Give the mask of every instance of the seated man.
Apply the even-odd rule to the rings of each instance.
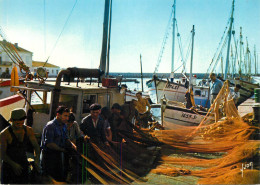
[[[234,102],[237,108],[238,104],[237,105],[238,102],[239,97],[240,99],[240,94],[239,89],[240,91],[241,85],[240,84],[236,84],[235,87],[230,87],[230,93],[231,97],[229,98],[233,98]]]
[[[136,92],[136,96],[138,100],[134,102],[135,107],[138,112],[139,116],[138,114],[138,120],[137,118],[138,123],[141,127],[146,128],[148,127],[148,120],[152,121],[151,120],[151,116],[150,112],[151,108],[150,104],[147,99],[142,98],[142,92],[138,92],[137,94]]]
[[[11,120],[11,125],[6,128],[2,131],[0,135],[1,139],[1,153],[2,167],[1,184],[25,184],[29,183],[29,165],[26,154],[27,146],[30,142],[33,147],[35,152],[35,166],[39,172],[39,163],[40,149],[36,139],[32,128],[24,125],[24,121],[26,118],[26,114],[24,109],[19,108],[12,110],[11,115],[10,122]]]

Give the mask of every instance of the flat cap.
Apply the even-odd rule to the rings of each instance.
[[[18,121],[23,120],[27,118],[25,110],[22,108],[15,108],[17,109],[13,109],[11,112],[10,120],[14,121]]]

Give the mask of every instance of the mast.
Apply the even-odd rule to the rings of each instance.
[[[242,77],[242,50],[243,46],[242,35],[242,27],[240,27],[240,55],[239,70],[239,76]]]
[[[110,75],[109,74],[109,70],[110,58],[110,45],[111,33],[111,29],[112,15],[112,0],[111,0],[110,5],[110,11],[109,15],[110,13],[109,20],[109,29],[108,38],[108,42],[107,57],[106,72],[106,76]]]
[[[257,63],[256,50],[256,45],[254,45],[254,52],[255,66],[255,75],[259,74],[257,72]]]
[[[233,16],[234,10],[234,1],[236,0],[233,0],[232,5],[232,11],[230,20],[230,24],[228,34],[229,37],[227,50],[226,63],[225,70],[224,79],[227,79],[227,75],[229,63],[229,53],[230,49],[231,39],[232,25],[234,20]]]
[[[102,48],[100,62],[100,64],[99,69],[103,71],[104,72],[106,72],[106,66],[107,62],[106,60],[107,56],[108,40],[108,35],[109,29],[108,31],[109,23],[109,14],[110,0],[105,0],[104,18],[103,25],[103,31]],[[104,74],[101,78],[101,80],[103,76],[104,78]]]
[[[247,75],[251,75],[251,56],[249,48],[247,36],[246,38],[247,47],[246,51],[247,65],[248,66],[247,69]]]
[[[189,85],[190,91],[192,88],[192,69],[193,59],[193,55],[194,41],[195,30],[195,26],[193,24],[192,33],[192,43],[191,54],[190,69]]]
[[[141,76],[141,81],[142,89],[142,93],[144,91],[143,86],[143,78],[142,65],[142,57],[140,53],[140,62]]]
[[[175,33],[176,17],[176,0],[174,0],[173,8],[174,12],[173,21],[173,25],[172,40],[172,59],[171,68],[171,72],[170,76],[171,82],[173,82],[174,76],[174,53],[175,47],[174,49],[175,45]]]

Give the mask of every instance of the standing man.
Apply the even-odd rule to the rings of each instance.
[[[119,138],[118,135],[117,130],[119,125],[120,125],[121,122],[120,113],[122,109],[122,108],[118,103],[114,103],[111,108],[111,113],[112,113],[109,118],[108,120],[110,124],[111,128],[112,136],[112,141],[116,142],[120,142],[121,140],[120,136]]]
[[[147,99],[142,98],[142,91],[141,93],[140,91],[136,93],[136,96],[138,100],[134,102],[135,107],[138,112],[139,115],[137,116],[139,117],[138,122],[142,122],[140,123],[139,124],[139,125],[145,128],[149,127],[148,126],[148,120],[151,120],[151,116],[150,112],[151,108],[150,104]]]
[[[103,143],[107,145],[109,145],[109,144],[106,138],[104,127],[104,122],[105,120],[100,117],[101,107],[99,104],[95,103],[90,106],[90,115],[89,115],[84,118],[83,118],[82,122],[80,126],[81,131],[84,133],[85,137],[86,138],[90,138],[90,140],[96,143]]]
[[[217,96],[223,85],[223,84],[220,80],[216,78],[216,74],[215,73],[211,73],[210,76],[209,76],[212,82],[211,91],[210,89],[211,100],[211,104],[213,104],[215,99],[216,99]]]
[[[35,165],[39,173],[39,163],[40,149],[36,139],[32,128],[24,125],[24,121],[26,118],[26,113],[23,109],[19,108],[11,111],[11,116],[10,120],[12,124],[6,128],[0,133],[1,143],[1,155],[2,165],[1,184],[25,184],[29,183],[29,165],[26,154],[26,150],[29,143],[30,142],[34,149],[35,155]]]
[[[211,104],[213,104],[223,85],[221,81],[220,80],[216,78],[216,74],[215,73],[211,73],[210,76],[210,78],[212,82],[211,90],[210,91],[211,96],[210,99],[211,97],[210,101],[211,99]],[[215,117],[215,121],[216,123],[219,119],[219,109],[220,101],[216,101],[216,103],[214,107]]]
[[[55,118],[49,122],[47,124],[43,130],[41,144],[42,151],[41,156],[43,171],[46,175],[48,175],[52,176],[55,180],[60,181],[65,181],[67,172],[66,170],[66,166],[64,158],[66,158],[66,152],[67,152],[66,148],[70,148],[73,147],[76,151],[76,146],[68,139],[66,123],[68,121],[70,112],[68,108],[64,106],[59,106],[56,110],[56,118]]]

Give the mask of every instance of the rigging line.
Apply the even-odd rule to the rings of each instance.
[[[212,73],[214,69],[215,70],[216,67],[221,56],[222,56],[222,52],[221,52],[220,52],[217,59],[216,58],[215,64],[212,69],[211,71]],[[222,50],[226,45],[228,39],[228,35],[227,34],[225,41],[222,46],[221,51],[223,51]]]
[[[178,42],[181,55],[181,59],[183,63],[183,49],[181,39],[181,37],[179,33],[177,21],[176,19],[176,24],[177,34]]]
[[[189,41],[190,40],[187,50],[187,53],[184,59],[185,63],[184,62],[184,67],[182,73],[185,72],[186,68],[186,63],[188,59],[189,55],[191,51],[192,38],[192,34],[191,33],[190,37]]]
[[[43,67],[45,67],[45,65],[46,65],[54,50],[55,49],[58,42],[66,26],[68,22],[70,17],[71,17],[73,11],[78,1],[79,0],[76,0],[69,14],[63,27],[62,30],[59,35],[53,48],[51,51],[51,52],[45,63],[44,63]]]
[[[11,60],[17,65],[21,64],[20,63],[19,59],[18,58],[17,59],[15,55],[10,48],[6,46],[2,43],[0,41],[0,44]]]
[[[171,12],[171,13],[166,29],[164,38],[162,44],[159,55],[157,61],[156,68],[155,66],[154,74],[157,73],[159,66],[160,65],[164,50],[167,40],[171,26],[171,22],[173,14],[174,8],[173,8]]]
[[[0,25],[0,36],[1,36],[3,40],[8,40],[7,36],[4,31],[2,27]]]
[[[222,52],[222,51],[226,44],[228,37],[228,35],[226,35],[225,40],[224,40],[222,45],[221,48],[222,49],[219,49],[220,45],[218,47],[219,52],[216,52],[214,55],[215,55],[212,59],[212,60],[207,70],[207,71],[204,76],[203,79],[206,79],[207,75],[209,72],[210,71],[212,73],[216,66]],[[215,58],[217,54],[218,53],[218,56],[216,60],[215,59]],[[224,37],[223,38],[224,34],[221,39],[225,38]],[[220,44],[222,42],[221,40]],[[211,69],[212,67],[212,70],[209,69]],[[213,64],[213,67],[212,66]]]
[[[214,54],[210,64],[209,67],[210,68],[214,61],[216,56],[220,49],[219,49],[223,42],[224,37],[227,31],[230,20],[230,18],[227,23],[227,26],[226,26],[220,41],[217,48],[215,53]]]
[[[187,48],[187,53],[185,57],[184,55],[183,62],[183,68],[182,73],[183,75],[186,70],[186,64],[187,60],[188,56],[187,58],[189,50],[189,49],[191,45],[192,39],[192,35],[191,33],[190,37],[188,37],[185,43],[186,43],[188,44],[184,47]],[[184,75],[185,77],[187,76],[185,75]]]
[[[10,53],[6,48],[7,47],[3,47],[5,46],[0,42],[0,44],[3,49],[12,61],[14,64],[19,65],[14,59],[12,55]]]
[[[43,1],[44,6],[43,4],[44,8],[44,13],[43,11],[44,15],[44,57],[46,57],[46,0]]]
[[[237,59],[238,57],[237,58],[238,54],[238,50],[237,46],[238,40],[236,40],[235,35],[234,33],[233,36],[233,40],[235,48],[235,64],[237,61],[239,67],[239,63]],[[234,70],[234,72],[235,72],[235,71]]]

